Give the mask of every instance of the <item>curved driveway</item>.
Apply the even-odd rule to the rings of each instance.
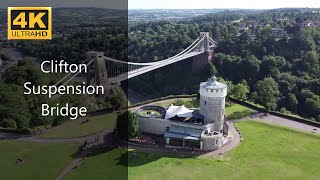
[[[283,118],[272,115],[267,115],[269,116],[263,116],[263,117],[256,120],[259,120],[275,124],[292,128],[299,130],[320,134],[320,128],[310,125],[309,125],[302,123],[298,122]]]

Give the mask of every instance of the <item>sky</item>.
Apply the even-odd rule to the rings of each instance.
[[[96,7],[118,9],[127,9],[129,4],[129,9],[214,9],[218,8],[227,9],[269,9],[291,7],[298,7],[302,8],[309,7],[313,7],[320,8],[320,0],[0,0],[0,8],[6,8],[10,6],[40,6],[63,7]]]
[[[129,9],[211,9],[218,8],[227,9],[231,8],[242,9],[266,9],[298,7],[313,7],[320,8],[320,0],[129,0]]]

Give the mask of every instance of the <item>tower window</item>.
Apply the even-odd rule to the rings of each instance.
[[[211,92],[213,92],[213,89],[211,89]]]
[[[205,104],[206,106],[206,102],[205,100]]]

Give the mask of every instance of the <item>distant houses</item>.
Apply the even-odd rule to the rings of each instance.
[[[285,36],[286,35],[286,31],[282,28],[272,28],[271,31],[272,31],[272,35],[277,38],[281,38]]]
[[[281,17],[283,18],[279,18],[272,21],[262,21],[246,19],[238,23],[232,22],[229,23],[237,26],[238,33],[236,36],[240,37],[244,32],[248,32],[249,33],[250,41],[255,41],[258,35],[259,31],[261,27],[270,27],[270,35],[271,35],[278,40],[288,35],[289,37],[293,35],[292,34],[286,31],[286,30],[282,24],[283,22],[287,22],[287,23],[291,22],[294,24],[299,25],[300,28],[307,27],[320,27],[320,21],[314,20],[304,20],[304,22],[301,18],[291,19],[291,20],[287,17]]]
[[[305,21],[301,24],[305,27],[320,27],[320,22],[316,21],[312,21],[309,20]]]

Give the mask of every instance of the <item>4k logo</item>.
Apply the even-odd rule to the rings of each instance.
[[[51,7],[8,7],[8,39],[12,40],[13,39],[52,39],[52,11]]]

